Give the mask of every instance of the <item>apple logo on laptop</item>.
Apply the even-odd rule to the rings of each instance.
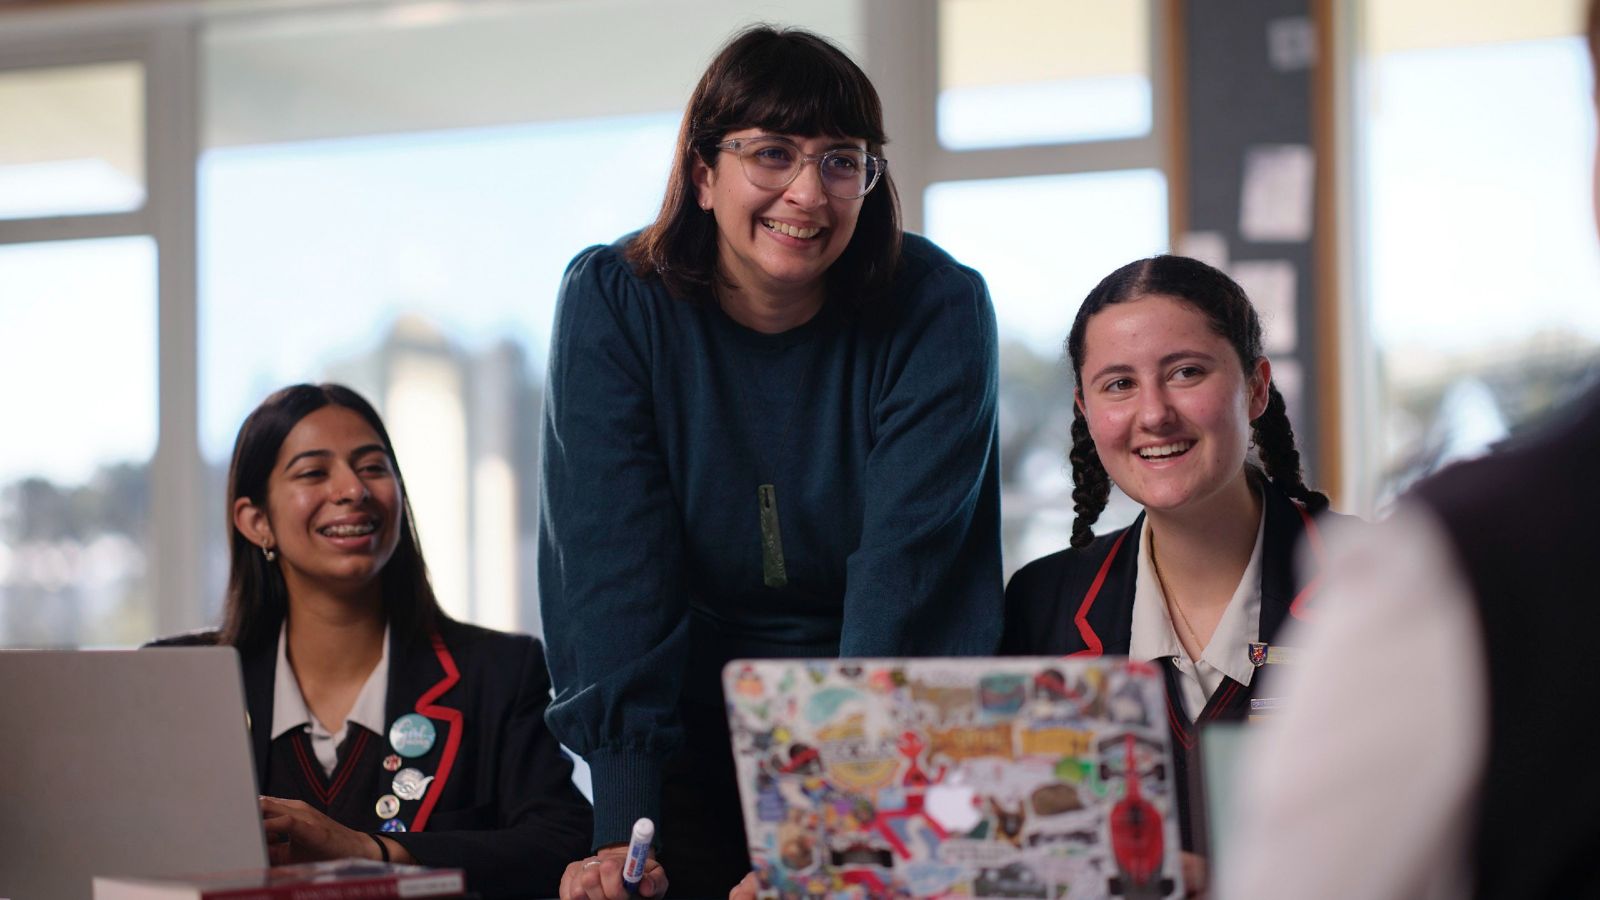
[[[945,782],[932,785],[926,789],[924,800],[924,813],[946,831],[952,834],[967,834],[984,819],[979,807],[979,799],[973,788],[964,784]]]

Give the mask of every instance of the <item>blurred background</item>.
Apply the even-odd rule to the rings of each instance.
[[[452,615],[495,627],[538,631],[534,573],[540,398],[549,323],[564,264],[578,251],[642,227],[656,212],[683,104],[706,61],[732,32],[754,20],[806,26],[838,41],[875,78],[889,114],[889,161],[911,227],[986,275],[1002,339],[1001,428],[1007,570],[1066,545],[1072,517],[1066,451],[1071,391],[1060,348],[1079,301],[1098,279],[1126,261],[1174,248],[1228,267],[1256,296],[1315,483],[1332,490],[1339,509],[1375,516],[1412,480],[1524,427],[1593,379],[1600,336],[1600,265],[1590,233],[1590,83],[1576,0],[859,0],[778,3],[725,0],[272,0],[0,2],[0,520],[0,646],[126,645],[216,621],[226,566],[223,484],[232,439],[244,415],[272,389],[294,381],[345,381],[377,403],[396,441],[440,598]],[[1103,528],[1132,519],[1127,501],[1113,502]],[[1262,121],[1287,131],[1253,136]]]

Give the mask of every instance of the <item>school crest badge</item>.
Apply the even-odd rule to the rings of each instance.
[[[1250,642],[1248,645],[1248,656],[1250,663],[1254,666],[1259,667],[1266,663],[1267,659],[1268,644],[1263,642]]]

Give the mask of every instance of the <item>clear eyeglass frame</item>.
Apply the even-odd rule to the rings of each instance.
[[[844,200],[859,199],[871,191],[881,179],[888,161],[884,158],[858,148],[834,148],[815,155],[804,154],[794,142],[782,137],[764,136],[726,140],[715,145],[718,150],[736,153],[746,180],[756,187],[768,190],[780,190],[793,183],[807,163],[818,164],[821,186],[830,196]],[[829,165],[837,160],[849,160],[856,163],[856,171],[865,170],[865,177],[859,181],[842,179],[829,172]],[[757,155],[762,149],[788,149],[794,156],[784,167],[764,165]]]

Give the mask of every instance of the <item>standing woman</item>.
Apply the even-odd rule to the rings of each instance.
[[[865,74],[835,46],[809,32],[755,27],[736,36],[709,65],[688,103],[661,213],[644,231],[579,254],[566,274],[554,327],[545,410],[539,586],[557,696],[547,716],[554,732],[592,766],[598,856],[572,864],[561,897],[618,896],[617,858],[637,816],[656,818],[661,860],[682,896],[722,895],[749,870],[720,685],[721,665],[737,657],[888,656],[991,653],[1001,630],[994,312],[981,277],[927,241],[901,232],[895,191],[881,154],[885,140],[879,98]]]
[[[468,888],[485,897],[550,896],[567,861],[586,848],[592,815],[570,779],[572,768],[542,721],[550,687],[538,641],[451,621],[439,608],[429,581],[393,448],[379,416],[362,397],[342,385],[298,385],[277,391],[248,416],[236,440],[229,476],[231,563],[223,629],[156,643],[233,645],[240,654],[265,828],[273,864],[343,857],[360,857],[464,869]]]
[[[1295,573],[1295,550],[1304,535],[1313,559],[1320,551],[1320,535],[1312,517],[1328,508],[1328,497],[1304,486],[1292,430],[1262,347],[1261,321],[1242,289],[1222,272],[1188,257],[1160,256],[1128,264],[1103,279],[1081,305],[1066,344],[1076,385],[1072,452],[1076,516],[1070,548],[1032,562],[1016,573],[1007,588],[1004,653],[1126,656],[1160,662],[1167,681],[1178,785],[1185,785],[1198,722],[1246,717],[1253,699],[1269,699],[1272,680],[1256,670],[1286,656],[1273,642],[1287,618],[1304,616],[1312,585]],[[1113,483],[1145,509],[1131,526],[1098,537],[1091,531]],[[1189,796],[1179,791],[1180,828],[1185,851],[1193,848]]]

